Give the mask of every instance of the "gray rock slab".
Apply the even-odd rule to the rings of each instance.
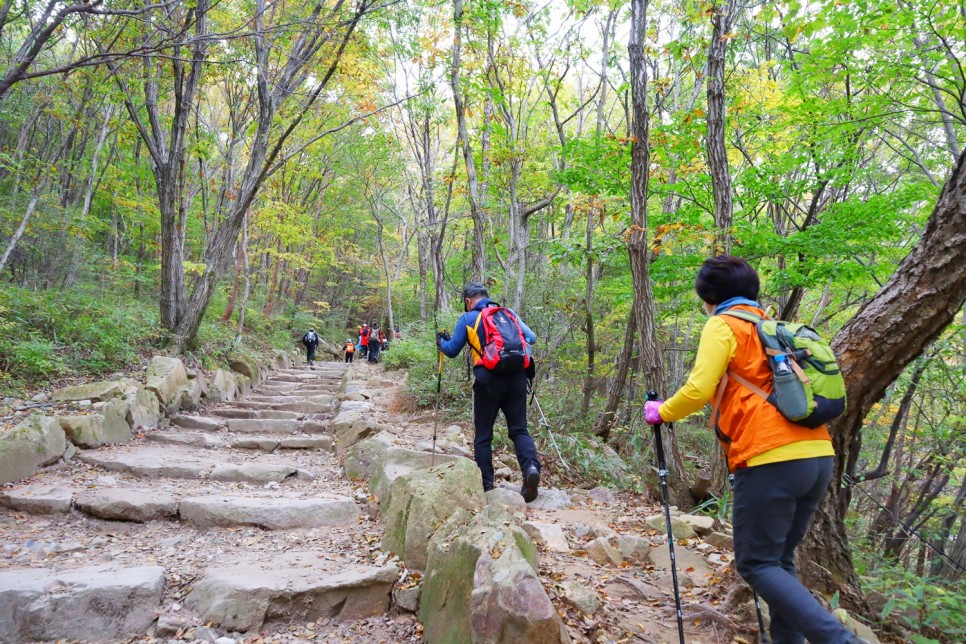
[[[231,440],[230,447],[234,449],[257,449],[266,452],[274,452],[278,447],[280,442],[278,438],[260,437],[249,437]]]
[[[715,519],[712,517],[704,515],[698,515],[684,514],[677,517],[681,520],[686,522],[693,528],[697,535],[702,536],[710,534],[714,528]]]
[[[696,533],[690,524],[679,517],[671,516],[671,529],[673,537],[677,539],[682,539],[695,537]],[[661,532],[667,532],[667,522],[664,514],[658,514],[649,516],[645,520],[646,525]]]
[[[318,403],[307,400],[271,405],[270,407],[276,410],[283,411],[294,411],[303,414],[319,414],[331,411],[331,405]]]
[[[706,559],[701,555],[687,548],[681,547],[675,547],[675,561],[679,574],[686,571],[693,581],[700,582],[701,578],[710,575],[712,571]],[[650,561],[657,570],[670,571],[670,555],[668,546],[666,545],[653,547],[648,556]]]
[[[299,431],[299,422],[296,420],[274,419],[228,419],[227,424],[229,431],[237,433],[280,434],[291,434]]]
[[[518,491],[502,487],[498,487],[485,493],[487,504],[500,503],[506,506],[511,512],[525,509],[526,504],[522,496]]]
[[[122,395],[125,385],[124,381],[114,380],[89,383],[61,388],[54,391],[51,396],[52,401],[57,402],[89,400],[93,402],[108,400]]]
[[[170,422],[174,425],[188,429],[207,431],[219,431],[226,426],[225,421],[220,419],[206,416],[197,416],[180,414],[172,417]]]
[[[299,469],[292,465],[251,462],[242,464],[224,463],[216,465],[210,474],[208,479],[222,481],[264,483],[273,482],[280,482],[298,475]]]
[[[173,478],[196,479],[202,478],[218,461],[202,454],[160,446],[145,446],[129,451],[82,451],[78,457],[82,461],[110,471],[128,473],[138,476],[154,478]]]
[[[294,383],[278,383],[274,384],[264,383],[255,391],[259,394],[276,395],[289,394],[295,391],[299,388],[299,385]]]
[[[719,549],[730,550],[734,550],[734,541],[732,536],[724,533],[716,532],[712,532],[702,539],[707,543]]]
[[[280,403],[286,403],[296,401],[300,401],[304,399],[304,396],[288,395],[278,396],[256,395],[251,395],[245,399],[250,402],[273,403],[271,404]]]
[[[261,418],[261,411],[256,409],[242,409],[233,407],[229,408],[213,409],[208,412],[211,417],[235,419],[248,419]]]
[[[100,641],[122,639],[144,633],[154,620],[164,586],[164,569],[156,566],[125,568],[100,566],[59,573],[44,569],[6,571],[0,577],[0,641],[9,642],[64,639]]]
[[[307,420],[301,422],[300,431],[307,434],[318,434],[325,433],[328,428],[328,423],[323,421],[315,420]]]
[[[563,598],[569,603],[588,616],[592,616],[599,609],[601,602],[600,596],[591,588],[573,580],[564,582],[560,585],[563,592]]]
[[[75,490],[65,486],[39,483],[37,484],[25,485],[3,490],[0,494],[0,505],[15,510],[35,514],[56,514],[69,512]]]
[[[535,545],[542,547],[549,551],[554,552],[567,553],[571,551],[568,541],[564,532],[559,525],[549,523],[533,521],[529,521],[520,525],[523,529],[533,541]]]
[[[333,496],[329,497],[318,496],[310,499],[279,497],[205,496],[181,499],[180,514],[182,521],[203,528],[215,526],[229,527],[251,525],[271,530],[322,527],[342,527],[357,524],[360,511],[351,499]]]
[[[565,491],[553,488],[539,488],[537,499],[527,504],[529,508],[545,510],[552,510],[565,509],[572,506],[572,501],[570,495]]]
[[[248,631],[260,628],[265,623],[278,621],[304,623],[321,619],[351,620],[380,615],[389,608],[391,588],[400,574],[394,563],[381,567],[320,560],[317,552],[307,552],[289,552],[264,561],[243,561],[224,566],[208,568],[186,599],[186,604],[201,614],[202,620],[232,631]]]
[[[146,440],[164,444],[190,446],[195,446],[207,448],[216,448],[226,446],[226,441],[218,436],[207,433],[191,432],[163,431],[150,432],[145,435]]]
[[[292,437],[280,439],[279,448],[284,449],[303,450],[313,450],[318,449],[328,451],[332,449],[333,445],[333,441],[331,437]]]
[[[128,521],[141,523],[156,519],[170,518],[176,515],[178,510],[178,502],[172,495],[161,492],[118,488],[112,488],[86,492],[79,494],[74,504],[80,511],[93,517],[108,520]]]

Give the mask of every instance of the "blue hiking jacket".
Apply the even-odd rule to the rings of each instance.
[[[491,304],[491,300],[484,296],[470,311],[463,314],[456,323],[450,341],[440,341],[440,348],[444,354],[451,358],[456,358],[467,343],[467,332],[473,328],[482,310]],[[520,325],[527,343],[531,345],[536,342],[536,335],[513,310],[508,309],[516,318]],[[480,335],[480,346],[484,345],[482,335],[483,331],[482,326],[477,330]]]

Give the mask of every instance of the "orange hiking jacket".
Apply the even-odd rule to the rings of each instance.
[[[732,471],[747,466],[749,459],[779,447],[800,441],[831,440],[826,426],[810,429],[787,420],[774,405],[767,402],[732,378],[728,378],[717,411],[715,430],[727,453],[729,466]],[[754,324],[729,316],[720,316],[731,328],[737,341],[737,348],[728,368],[769,394],[773,392],[772,375]],[[740,304],[733,308],[763,315],[762,310]]]

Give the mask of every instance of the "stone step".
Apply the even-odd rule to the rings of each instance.
[[[242,409],[261,410],[271,410],[299,412],[301,414],[319,414],[333,411],[331,404],[321,404],[307,401],[282,403],[266,403],[241,401],[233,403],[233,407]]]
[[[81,451],[77,458],[83,462],[114,472],[126,473],[141,477],[157,478],[202,479],[219,461],[195,452],[175,451],[174,446],[144,446],[135,451]]]
[[[299,388],[299,385],[294,383],[280,384],[267,384],[263,383],[259,387],[255,389],[253,393],[264,392],[270,392],[274,394],[286,394],[291,393]]]
[[[304,623],[322,619],[351,620],[382,614],[389,608],[391,589],[400,572],[393,562],[381,567],[320,559],[318,552],[306,552],[287,552],[264,562],[253,559],[207,568],[186,599],[186,606],[201,613],[202,620],[229,630],[241,632],[259,630],[266,620]]]
[[[314,474],[282,460],[273,459],[268,462],[261,461],[236,463],[226,458],[218,458],[217,453],[206,450],[202,453],[173,445],[136,447],[130,450],[109,452],[81,452],[78,457],[82,461],[109,471],[131,474],[135,476],[147,478],[206,479],[225,481],[242,481],[255,483],[280,482],[290,478],[313,478]]]
[[[300,401],[302,401],[307,397],[300,394],[298,395],[293,394],[291,395],[278,396],[256,395],[251,395],[245,398],[245,400],[250,402],[271,403],[286,403]]]
[[[220,418],[253,419],[299,420],[304,418],[305,414],[299,412],[281,411],[270,409],[263,410],[251,409],[241,409],[230,407],[217,409],[208,412],[213,416]]]
[[[254,526],[270,530],[325,527],[344,527],[354,525],[358,522],[360,511],[354,502],[346,497],[330,497],[318,496],[308,499],[273,496],[252,497],[223,495],[219,496],[202,496],[181,499],[179,510],[181,521],[200,528],[219,527]]]
[[[315,478],[312,474],[293,465],[278,463],[249,462],[240,464],[232,463],[223,463],[215,466],[209,475],[208,480],[236,482],[250,482],[262,484],[273,482],[280,482],[292,478],[308,479]]]
[[[229,446],[227,440],[218,435],[204,432],[176,431],[158,431],[146,434],[144,439],[153,442],[172,445],[195,446],[211,449]]]
[[[0,505],[13,510],[35,514],[54,514],[69,513],[73,497],[73,490],[65,486],[45,483],[37,483],[6,489],[0,490]]]
[[[311,373],[305,374],[280,374],[273,376],[273,378],[265,383],[266,384],[303,383],[307,381],[316,379],[318,375]]]
[[[257,449],[267,452],[273,452],[279,449],[300,450],[315,450],[332,451],[333,445],[333,439],[326,436],[312,436],[303,434],[286,437],[255,436],[233,439],[230,445],[233,449]]]
[[[292,434],[298,432],[300,427],[300,421],[288,419],[227,419],[227,425],[229,431],[237,433],[280,434]]]
[[[6,570],[0,577],[0,641],[9,642],[45,640],[126,640],[147,630],[155,618],[165,584],[165,570],[158,566],[130,567],[99,566],[77,569],[67,572],[56,572],[46,569]]]
[[[78,495],[73,506],[83,513],[98,519],[126,521],[141,523],[157,519],[168,519],[178,516],[178,500],[170,494],[153,490],[141,490],[125,488],[107,488],[91,491],[86,491]]]
[[[309,398],[317,396],[327,396],[334,399],[338,388],[332,387],[303,386],[293,393],[293,395],[297,395]]]
[[[208,431],[219,431],[225,427],[225,423],[222,419],[200,416],[179,414],[171,417],[171,424],[188,429],[192,429]]]

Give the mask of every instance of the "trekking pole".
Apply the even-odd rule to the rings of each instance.
[[[661,485],[670,557],[670,562],[675,600],[676,612],[680,644],[685,644],[682,610],[676,568],[676,561],[674,549],[667,480],[668,472],[666,468],[665,456],[661,436],[661,423],[650,425],[653,432],[658,463],[658,472]],[[659,400],[656,392],[652,390],[647,392],[647,400],[652,401]]]
[[[437,381],[435,407],[434,416],[433,440],[432,449],[431,466],[435,466],[436,447],[439,413],[441,386],[441,377],[443,366],[443,352],[438,348],[438,362]]]
[[[535,390],[531,389],[531,402],[536,404],[536,406],[540,415],[540,425],[546,429],[561,462],[565,469],[569,470],[569,466],[562,455],[556,442],[553,434],[550,428],[550,425],[543,412],[539,401],[536,397]]]
[[[753,601],[755,606],[759,628],[760,639],[763,644],[768,644],[769,642],[765,627],[758,593],[752,587],[753,597]],[[734,489],[734,475],[729,473],[728,478],[732,493]],[[733,493],[732,495],[732,503],[733,501]]]

